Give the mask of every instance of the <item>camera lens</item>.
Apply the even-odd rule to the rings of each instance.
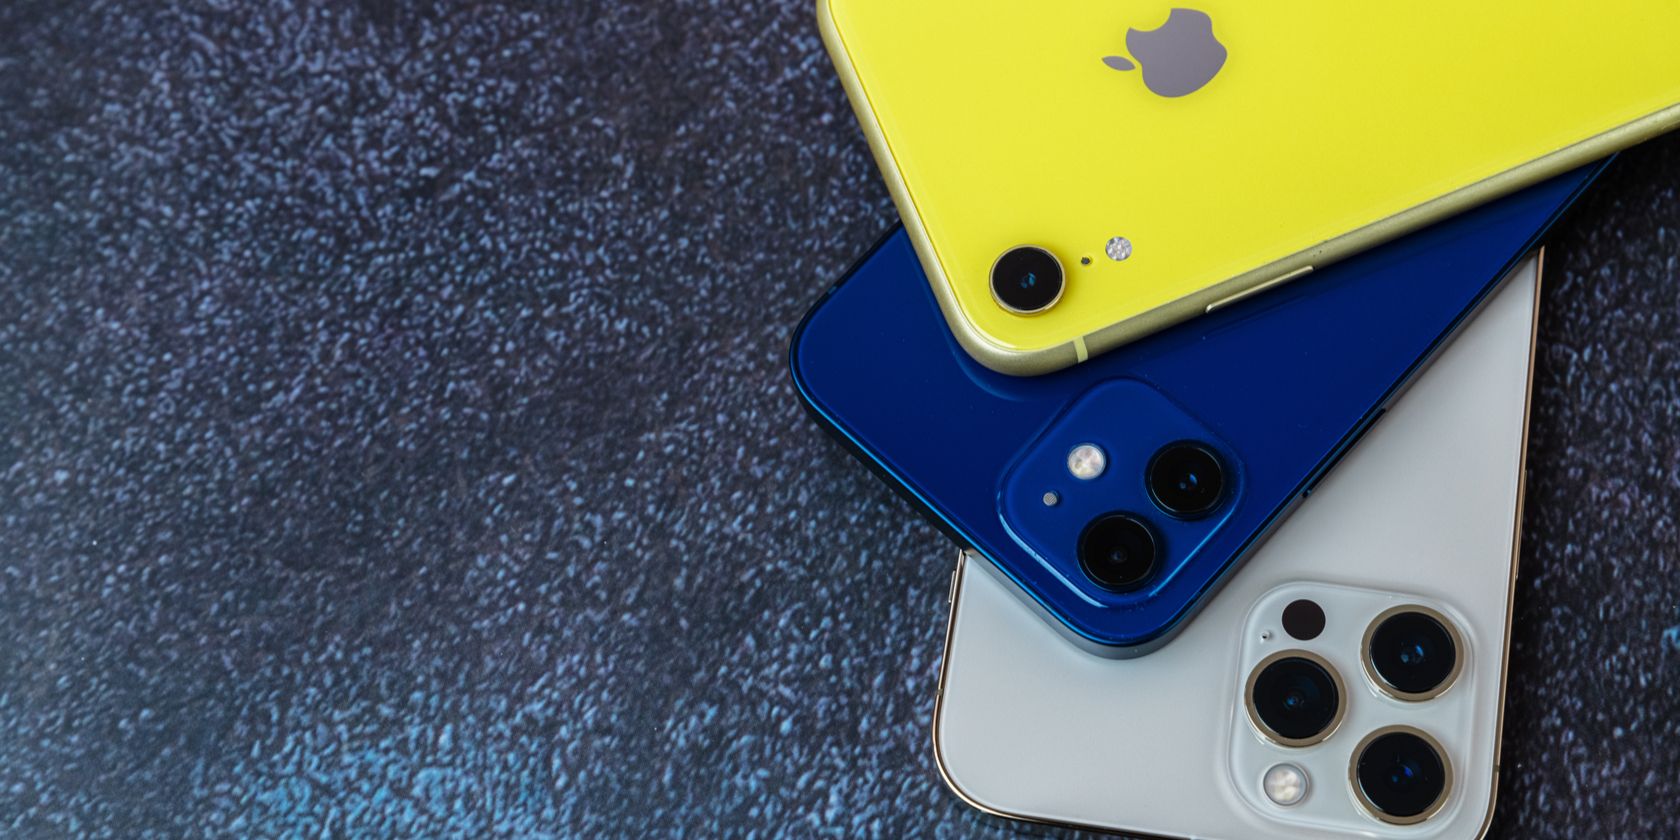
[[[992,267],[991,284],[995,299],[1005,309],[1021,314],[1034,314],[1048,309],[1058,301],[1063,291],[1064,275],[1060,262],[1049,251],[1033,246],[1021,246],[1006,251]]]
[[[1405,824],[1420,822],[1439,810],[1451,781],[1451,771],[1438,744],[1423,732],[1407,727],[1394,727],[1371,734],[1355,752],[1353,775],[1359,799],[1380,818],[1390,823]]]
[[[1148,526],[1128,513],[1107,513],[1092,521],[1081,534],[1078,545],[1079,560],[1084,571],[1096,583],[1110,590],[1124,591],[1136,588],[1150,576],[1156,565],[1156,542]]]
[[[1303,650],[1276,654],[1264,660],[1251,677],[1247,690],[1249,711],[1254,721],[1269,737],[1285,746],[1307,746],[1325,739],[1339,722],[1343,713],[1340,682],[1326,661]]]
[[[1420,607],[1409,606],[1389,610],[1378,616],[1368,631],[1365,646],[1367,667],[1378,684],[1398,699],[1419,700],[1432,698],[1447,689],[1460,670],[1460,658],[1455,635],[1443,616]]]
[[[1224,493],[1225,475],[1221,461],[1210,449],[1200,444],[1184,442],[1172,444],[1159,451],[1152,459],[1147,469],[1147,486],[1154,501],[1164,511],[1176,517],[1185,518],[1204,515],[1218,506]]]

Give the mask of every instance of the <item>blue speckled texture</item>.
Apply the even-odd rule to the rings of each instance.
[[[802,416],[784,368],[785,343],[802,310],[892,221],[890,204],[816,37],[810,3],[272,3],[12,0],[0,6],[0,660],[0,836],[23,837],[641,835],[990,836],[1040,832],[971,813],[938,782],[927,740],[952,552],[941,538]],[[1680,837],[1680,340],[1680,139],[1628,154],[1563,228],[1551,253],[1534,423],[1531,494],[1513,667],[1500,837]]]

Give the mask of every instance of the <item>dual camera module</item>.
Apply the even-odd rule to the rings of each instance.
[[[1159,563],[1159,547],[1154,531],[1142,517],[1126,511],[1112,511],[1096,517],[1083,530],[1078,541],[1078,557],[1082,569],[1091,580],[1106,589],[1119,592],[1133,590],[1151,578]],[[1197,442],[1183,441],[1165,446],[1151,458],[1143,476],[1150,498],[1161,511],[1178,519],[1195,519],[1206,515],[1217,508],[1225,495],[1226,473],[1223,463],[1211,448]],[[1087,468],[1075,460],[1085,457],[1082,446],[1070,454],[1070,470],[1077,476]]]
[[[1451,769],[1440,743],[1424,731],[1406,726],[1389,726],[1368,734],[1354,749],[1349,773],[1358,801],[1379,818],[1394,824],[1411,824],[1428,818],[1440,808],[1451,785]],[[1347,710],[1348,690],[1341,677],[1326,659],[1302,649],[1268,655],[1251,673],[1245,694],[1247,709],[1256,727],[1269,739],[1285,747],[1306,747],[1325,741],[1335,732]],[[1402,606],[1380,613],[1371,623],[1362,640],[1361,660],[1368,677],[1377,688],[1397,700],[1422,703],[1450,689],[1462,669],[1461,640],[1444,615],[1420,606]],[[1297,638],[1312,638],[1323,628],[1322,611],[1310,602],[1297,602],[1285,611],[1284,630]],[[1317,626],[1307,636],[1291,626],[1290,612],[1303,604],[1318,614]]]

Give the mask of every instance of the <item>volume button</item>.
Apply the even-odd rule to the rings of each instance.
[[[1287,282],[1308,275],[1314,270],[1314,266],[1309,265],[1301,268],[1255,286],[1244,290],[1210,304],[1206,308],[1204,314],[1211,313],[1219,309],[1263,292]]]

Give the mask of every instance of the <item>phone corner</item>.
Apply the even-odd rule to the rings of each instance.
[[[1085,359],[1076,342],[1071,342],[1033,349],[1013,349],[991,340],[962,315],[947,312],[947,324],[961,349],[972,359],[993,372],[1016,377],[1030,377],[1053,373],[1076,365]]]
[[[788,377],[793,386],[795,397],[808,411],[817,411],[818,407],[810,391],[802,365],[802,346],[807,328],[823,301],[829,297],[826,292],[820,300],[808,309],[790,335],[784,356]]]
[[[1132,314],[1107,326],[1076,339],[1069,345],[1078,349],[1078,361],[1083,361],[1118,349],[1209,311],[1202,299],[1209,296],[1199,292],[1156,307]]]
[[[1118,661],[1142,658],[1156,652],[1169,643],[1178,630],[1176,626],[1169,627],[1151,627],[1142,632],[1119,638],[1110,637],[1103,640],[1084,639],[1080,646],[1089,653],[1100,658]]]
[[[935,766],[942,783],[948,791],[969,807],[990,816],[1014,820],[1031,820],[1031,818],[1007,811],[998,803],[992,802],[963,782],[956,763],[948,750],[942,731],[945,713],[942,695],[936,706],[931,729],[932,752]]]
[[[844,0],[815,0],[813,6],[820,36],[831,58],[837,66],[846,61],[849,67],[849,60],[845,58],[844,44],[839,32],[838,25],[835,15],[835,4]]]
[[[929,732],[935,766],[942,782],[948,790],[972,808],[997,816],[1011,816],[990,805],[961,781],[956,762],[948,751],[948,742],[944,735],[947,718],[946,691],[951,669],[951,651],[955,648],[961,605],[962,583],[971,561],[980,559],[973,549],[964,547],[957,549],[948,598],[948,613],[944,644],[936,686],[934,707]]]
[[[1473,840],[1483,840],[1490,835],[1497,810],[1498,797],[1499,769],[1495,767],[1493,773],[1492,786],[1479,824],[1472,836]]]

